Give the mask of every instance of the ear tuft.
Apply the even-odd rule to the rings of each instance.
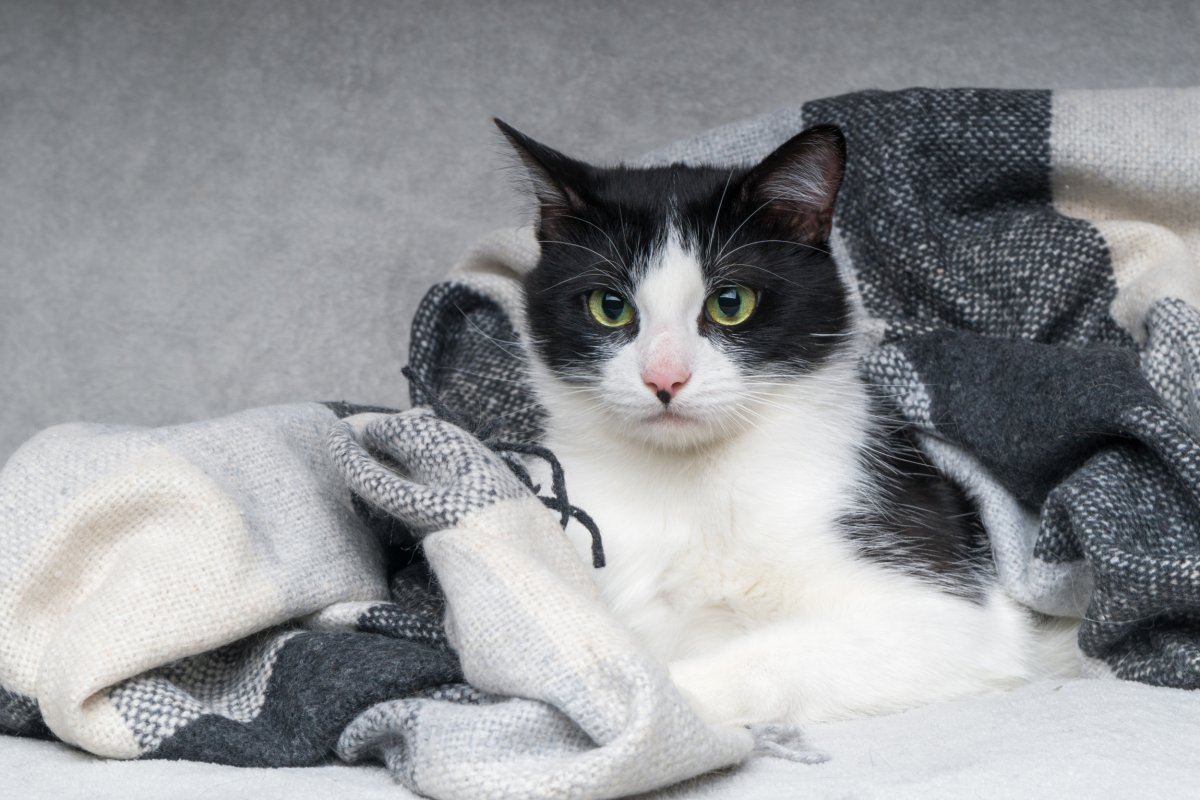
[[[496,117],[493,121],[509,142],[524,166],[532,191],[539,204],[539,225],[544,229],[549,228],[561,216],[578,212],[584,203],[576,187],[586,182],[588,167],[534,140]]]
[[[834,125],[819,125],[806,130],[784,143],[751,170],[743,184],[743,192],[747,202],[755,209],[762,207],[788,227],[801,241],[826,242],[831,233],[835,200],[843,178],[846,148],[844,134]]]

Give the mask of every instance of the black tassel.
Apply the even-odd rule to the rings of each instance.
[[[569,503],[564,472],[556,456],[547,448],[536,444],[499,441],[493,439],[497,424],[495,420],[482,426],[474,425],[441,401],[435,392],[415,375],[411,367],[405,366],[400,372],[420,391],[429,407],[438,417],[472,433],[487,447],[500,455],[506,464],[524,485],[537,495],[541,487],[534,484],[529,473],[518,459],[505,457],[505,452],[537,457],[546,462],[551,469],[552,479],[552,496],[538,496],[542,503],[560,514],[560,525],[565,529],[571,518],[576,519],[589,532],[592,542],[591,550],[593,567],[598,569],[604,567],[606,563],[600,531],[592,518],[583,510]]]

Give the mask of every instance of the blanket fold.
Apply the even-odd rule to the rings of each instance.
[[[558,517],[535,498],[499,456],[459,428],[420,409],[402,415],[351,417],[331,430],[332,449],[352,489],[417,530],[426,531],[423,550],[446,598],[445,630],[469,684],[499,699],[469,713],[438,700],[398,700],[371,711],[347,729],[339,748],[349,760],[371,751],[399,773],[413,790],[436,797],[623,797],[744,760],[755,744],[748,731],[704,725],[670,682],[664,667],[653,662],[604,608],[582,562],[564,535]],[[392,468],[384,467],[371,452],[386,456]]]
[[[299,765],[327,758],[331,741],[354,715],[378,700],[459,679],[458,662],[445,646],[422,635],[422,626],[440,631],[440,617],[417,621],[411,607],[392,620],[391,637],[348,638],[345,633],[307,631],[297,619],[342,606],[359,610],[342,628],[350,632],[359,618],[375,618],[390,599],[377,543],[351,509],[351,495],[334,470],[324,437],[337,416],[322,404],[262,408],[217,420],[154,430],[92,425],[59,426],[38,435],[13,456],[0,476],[0,506],[5,547],[0,569],[0,683],[12,697],[0,726],[21,733],[34,724],[27,711],[35,700],[39,719],[59,738],[108,757],[187,757],[243,765]],[[362,671],[367,662],[386,669]],[[375,654],[364,662],[363,647]]]
[[[399,414],[340,403],[309,403],[250,410],[219,419],[157,429],[96,425],[59,425],[31,439],[0,473],[0,733],[59,738],[93,753],[118,758],[184,758],[263,767],[377,759],[414,791],[436,797],[614,797],[644,791],[764,753],[818,761],[797,730],[711,729],[698,721],[665,677],[598,603],[587,572],[561,534],[560,521],[498,455],[463,428],[420,408]],[[1200,139],[1200,89],[1081,92],[916,89],[828,98],[720,129],[646,157],[641,163],[742,163],[758,159],[806,125],[834,122],[845,130],[850,154],[831,241],[870,340],[860,372],[895,413],[914,427],[931,460],[965,487],[980,507],[1003,585],[1016,599],[1045,614],[1082,616],[1079,648],[1089,674],[1200,689]],[[426,296],[414,320],[411,343],[412,405],[444,408],[467,427],[484,424],[497,439],[536,444],[544,419],[525,378],[519,281],[538,258],[532,232],[520,229],[486,240]]]

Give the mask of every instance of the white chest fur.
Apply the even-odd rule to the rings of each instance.
[[[571,501],[591,513],[602,531],[608,566],[594,574],[606,601],[660,658],[671,659],[703,652],[736,634],[824,603],[834,585],[877,571],[854,559],[849,544],[836,535],[836,520],[852,505],[864,482],[857,454],[867,412],[861,391],[847,376],[832,373],[788,390],[794,396],[780,399],[791,411],[766,413],[740,436],[703,449],[685,452],[654,450],[611,441],[603,430],[589,425],[552,424],[547,442],[565,468]],[[585,555],[590,543],[583,530],[571,530],[573,540]],[[555,415],[554,420],[586,422],[582,417]]]

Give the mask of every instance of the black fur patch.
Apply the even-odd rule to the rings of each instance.
[[[854,514],[844,520],[846,530],[864,557],[917,576],[937,576],[937,583],[955,594],[982,602],[987,587],[995,577],[989,541],[974,503],[958,485],[937,471],[914,441],[907,429],[896,427],[882,432],[873,445],[877,449],[864,456],[867,468],[878,476],[883,491],[879,508]]]

